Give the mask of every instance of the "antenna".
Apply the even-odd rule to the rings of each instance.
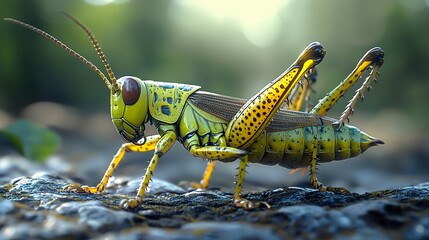
[[[38,28],[31,25],[12,18],[4,18],[4,21],[16,24],[23,27],[28,29],[46,38],[55,44],[68,52],[89,67],[99,75],[103,80],[108,88],[116,92],[118,89],[117,83],[112,71],[107,63],[104,63],[108,72],[110,69],[109,77],[111,73],[115,81],[113,82],[112,78],[112,85],[102,71],[97,68],[94,64],[59,40],[48,33]],[[101,53],[105,62],[104,55],[101,50],[96,51]],[[91,36],[95,39],[93,35]],[[97,44],[98,47],[97,41],[95,41]],[[95,43],[94,46],[95,48]],[[112,86],[113,83],[113,88]]]
[[[108,63],[104,53],[103,52],[95,36],[90,30],[90,29],[77,19],[68,13],[66,12],[60,12],[63,14],[74,22],[85,31],[93,45],[93,46],[101,60],[108,74],[111,81],[112,86],[114,87],[115,91],[118,90],[118,86],[116,82],[116,78],[109,64]]]

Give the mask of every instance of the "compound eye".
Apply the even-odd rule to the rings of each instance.
[[[136,80],[132,78],[125,78],[122,85],[122,97],[126,105],[131,105],[135,104],[138,100],[140,96],[141,91],[140,90],[140,86]]]

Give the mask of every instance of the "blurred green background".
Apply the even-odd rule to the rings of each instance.
[[[365,101],[357,106],[355,115],[351,117],[351,123],[385,141],[386,145],[369,151],[389,164],[396,163],[399,169],[409,167],[409,153],[419,152],[417,158],[428,166],[429,112],[429,0],[424,0],[336,1],[332,0],[324,1],[311,0],[301,1],[200,1],[196,0],[178,1],[97,0],[63,1],[43,0],[33,1],[1,1],[0,16],[19,19],[49,32],[100,67],[100,62],[84,32],[58,11],[66,11],[84,22],[96,35],[116,76],[131,75],[145,79],[201,85],[203,90],[238,97],[249,98],[267,83],[283,72],[310,42],[319,41],[326,47],[327,55],[318,68],[317,97],[313,97],[314,102],[336,86],[353,68],[362,55],[373,46],[381,46],[385,52],[385,63],[382,68],[380,80],[366,96]],[[97,141],[99,145],[119,146],[121,140],[109,122],[109,93],[98,75],[63,50],[30,31],[9,23],[0,22],[0,127],[20,117],[31,118],[51,127],[68,131],[83,130],[83,137]],[[338,118],[354,91],[350,92],[332,111],[330,116]],[[410,174],[423,165],[416,164],[415,168],[407,170]],[[63,152],[69,147],[63,146]]]

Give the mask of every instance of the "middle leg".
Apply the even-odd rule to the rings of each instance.
[[[248,156],[245,156],[240,159],[240,164],[238,169],[236,185],[233,201],[234,206],[246,209],[248,210],[251,209],[259,208],[262,204],[266,206],[267,208],[271,208],[271,206],[266,202],[253,202],[247,199],[241,197],[241,192],[244,180],[245,172],[246,174],[246,169],[248,162]]]

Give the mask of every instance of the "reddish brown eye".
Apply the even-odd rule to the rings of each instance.
[[[135,104],[138,100],[140,96],[140,86],[135,79],[131,78],[125,78],[122,85],[122,97],[126,105],[131,105]]]

